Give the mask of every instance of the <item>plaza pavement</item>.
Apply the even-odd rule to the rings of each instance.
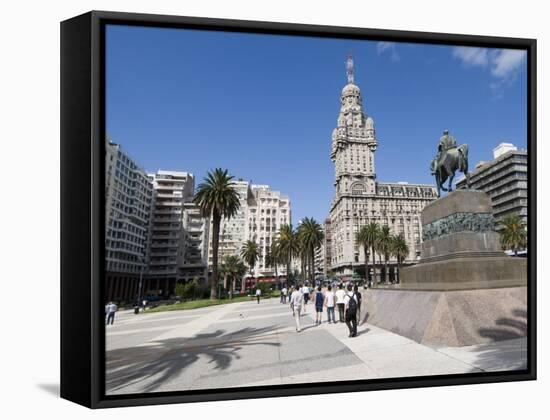
[[[526,340],[522,338],[474,346],[455,348],[431,348],[367,323],[359,326],[357,338],[349,338],[347,326],[343,323],[314,326],[313,305],[307,305],[307,314],[302,316],[302,333],[295,333],[295,324],[288,305],[280,304],[278,299],[267,299],[258,304],[254,302],[242,302],[191,310],[134,315],[131,311],[118,313],[114,325],[106,326],[106,389],[108,394],[156,392],[264,385],[271,385],[445,374],[522,369],[526,367]]]

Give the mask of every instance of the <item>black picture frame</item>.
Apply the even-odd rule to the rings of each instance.
[[[61,22],[61,397],[91,408],[98,408],[266,397],[378,390],[532,380],[536,377],[536,40],[511,38],[326,26],[111,12],[94,11]],[[528,368],[520,371],[433,376],[278,386],[262,386],[238,389],[218,389],[195,391],[134,394],[105,396],[105,347],[103,309],[104,214],[105,96],[105,27],[112,24],[201,29],[215,31],[240,32],[386,41],[400,41],[437,44],[502,48],[519,48],[527,50],[528,90],[528,204],[529,208],[528,313]]]

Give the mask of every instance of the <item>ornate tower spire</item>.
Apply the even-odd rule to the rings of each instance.
[[[346,66],[348,84],[354,84],[354,67],[353,58],[351,54],[349,54],[347,59]]]
[[[372,195],[376,194],[374,155],[377,145],[374,121],[363,112],[362,98],[360,89],[354,82],[354,67],[353,58],[349,54],[346,66],[348,83],[342,90],[340,101],[341,105],[336,127],[333,131],[332,138],[331,160],[335,163],[335,185],[337,198],[347,195]]]

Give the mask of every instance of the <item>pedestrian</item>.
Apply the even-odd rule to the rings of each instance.
[[[287,293],[288,293],[286,286],[284,286],[281,291],[281,303],[286,304]]]
[[[301,331],[300,321],[301,313],[303,306],[303,295],[301,291],[302,289],[300,284],[297,289],[293,291],[290,300],[290,306],[294,316],[296,324],[296,331],[299,332]]]
[[[145,299],[144,298],[142,302],[143,310],[144,312],[146,309],[147,304],[147,300]]]
[[[338,289],[335,294],[336,299],[336,303],[338,310],[339,316],[339,320],[341,323],[345,322],[345,304],[344,299],[346,294],[344,290],[343,289],[343,285],[341,282]]]
[[[321,290],[321,286],[318,286],[315,295],[315,301],[316,319],[315,324],[317,325],[321,325],[322,321],[322,316],[324,300],[324,296]]]
[[[309,290],[309,289],[304,283],[304,286],[299,286],[302,294],[303,296],[303,309],[304,315],[306,312],[306,307],[310,297]]]
[[[345,321],[348,327],[349,331],[349,337],[356,337],[357,333],[357,314],[358,302],[356,294],[353,292],[353,288],[351,284],[348,284],[347,288],[348,292],[346,294],[344,299],[345,303]]]
[[[357,324],[360,325],[362,324],[361,314],[362,296],[360,292],[359,293],[359,289],[358,285],[355,285],[353,290],[357,299],[358,304],[357,307],[357,315],[356,320],[357,318]]]
[[[261,296],[262,293],[260,288],[258,287],[257,286],[256,293],[257,302],[259,305]]]
[[[115,315],[118,309],[116,304],[114,304],[111,300],[106,306],[106,310],[107,316],[106,325],[110,325],[109,324],[113,325],[114,321]]]
[[[325,294],[325,301],[324,303],[327,309],[328,324],[329,323],[336,323],[335,318],[334,308],[335,302],[335,296],[331,285],[329,285]]]

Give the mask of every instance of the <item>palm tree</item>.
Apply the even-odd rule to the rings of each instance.
[[[270,267],[274,267],[276,280],[278,281],[278,265],[280,264],[281,260],[279,253],[278,242],[276,238],[272,243],[269,251],[266,256],[266,266]]]
[[[229,273],[227,267],[225,263],[223,263],[219,265],[218,272],[218,276],[223,278],[223,285],[224,289],[227,289],[227,280]]]
[[[409,248],[402,234],[392,237],[392,254],[396,257],[397,261],[398,269],[397,283],[400,283],[400,275],[401,265],[409,253]]]
[[[368,256],[368,252],[370,244],[368,243],[367,230],[367,226],[362,226],[358,233],[357,231],[356,237],[355,239],[359,246],[362,246],[363,248],[364,253],[365,257],[365,279],[368,285],[369,281],[369,277]]]
[[[280,228],[277,242],[281,259],[281,261],[286,264],[287,282],[289,282],[291,277],[291,268],[292,260],[293,256],[297,255],[298,251],[298,241],[295,233],[291,224],[283,224]]]
[[[241,258],[245,261],[249,268],[252,277],[254,277],[254,267],[256,262],[260,257],[260,249],[257,243],[251,240],[247,240],[242,246],[240,254]]]
[[[212,264],[212,275],[210,279],[211,292],[210,296],[211,300],[216,299],[218,278],[218,260],[219,240],[220,226],[222,218],[229,219],[235,216],[240,206],[239,195],[232,182],[233,176],[228,175],[228,171],[217,168],[212,171],[209,171],[206,177],[198,187],[194,197],[193,202],[200,207],[203,217],[211,217],[212,221],[212,249],[213,253]]]
[[[515,256],[517,257],[519,249],[525,248],[527,244],[527,234],[525,225],[521,218],[516,214],[506,216],[502,221],[503,228],[500,232],[501,245],[503,249],[509,249],[513,250]]]
[[[375,222],[371,222],[364,227],[364,239],[366,248],[371,248],[371,252],[373,263],[373,282],[376,283],[376,266],[375,253],[377,249],[379,232],[380,229],[378,224]]]
[[[231,255],[226,257],[224,264],[225,271],[228,277],[230,277],[232,281],[231,280],[230,296],[232,297],[234,292],[237,278],[241,278],[246,272],[246,267],[240,258],[236,255]]]
[[[302,280],[304,283],[307,278],[308,262],[308,256],[306,244],[304,238],[301,234],[300,225],[296,231],[297,251],[296,255],[300,260],[300,268]]]
[[[384,283],[388,283],[389,278],[388,267],[388,262],[390,257],[392,246],[392,237],[391,232],[389,226],[385,225],[379,229],[378,241],[378,250],[380,254],[380,258],[384,257]]]
[[[312,217],[306,217],[299,226],[298,231],[298,235],[302,244],[304,255],[309,266],[309,277],[313,285],[315,281],[315,271],[314,267],[315,253],[316,249],[322,246],[324,235],[321,225]]]

